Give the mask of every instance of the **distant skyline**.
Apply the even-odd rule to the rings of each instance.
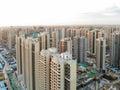
[[[6,26],[31,25],[72,25],[89,24],[120,24],[120,0],[0,0],[0,26]]]

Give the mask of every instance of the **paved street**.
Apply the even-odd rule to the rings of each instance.
[[[7,74],[6,69],[10,67],[9,66],[7,62],[4,57],[0,54],[0,57],[4,60],[5,64],[3,71],[5,78],[6,83],[7,81],[8,90],[12,90],[12,88],[10,84],[10,82]]]

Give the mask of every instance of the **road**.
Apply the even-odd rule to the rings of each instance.
[[[0,57],[4,60],[5,64],[3,71],[5,77],[5,81],[7,81],[8,90],[13,90],[10,84],[10,82],[7,74],[6,69],[10,67],[9,66],[7,62],[4,57],[0,54]]]

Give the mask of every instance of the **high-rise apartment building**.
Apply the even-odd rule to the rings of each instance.
[[[100,38],[101,37],[106,39],[106,35],[104,31],[102,30],[98,32],[98,38]]]
[[[91,30],[93,31],[90,31],[88,35],[89,35],[89,47],[90,53],[95,55],[96,53],[96,38],[97,40],[96,34],[96,30]]]
[[[46,49],[50,48],[50,36],[48,32],[41,32],[38,36],[39,43],[40,47],[40,52],[42,49]]]
[[[80,60],[79,57],[79,51],[80,53],[79,48],[80,50],[79,43],[80,45],[79,38],[81,37],[77,36],[76,36],[73,38],[72,45],[73,43],[72,47],[73,45],[72,51],[72,55],[73,59],[77,59],[77,61]]]
[[[14,43],[15,45],[15,33],[17,33],[13,30],[9,30],[8,32],[7,30],[7,40],[8,48],[11,49],[13,45]]]
[[[78,36],[74,37],[73,42],[73,46],[72,50],[73,48],[72,52],[73,50],[72,54],[74,59],[77,59],[77,62],[82,62],[82,63],[86,61],[87,55],[87,38],[83,36],[81,37],[76,37]]]
[[[80,36],[84,36],[87,37],[88,32],[89,34],[89,29],[85,28],[84,28],[80,30]]]
[[[113,67],[117,67],[120,68],[120,32],[116,31],[112,33],[111,36],[111,37],[110,41],[111,39],[110,44],[110,54],[111,60],[111,64]]]
[[[22,62],[22,56],[23,58],[22,53],[22,49],[23,45],[22,44],[22,40],[24,37],[24,35],[16,35],[16,57],[17,65],[17,69],[18,75],[22,74],[22,65],[23,67]]]
[[[67,37],[71,37],[73,39],[76,35],[79,36],[80,36],[80,31],[79,33],[80,30],[73,27],[70,27],[69,29],[68,27],[66,33],[67,31]]]
[[[105,69],[105,62],[106,48],[106,42],[105,38],[100,38],[96,39],[96,63],[97,69],[101,70]]]
[[[58,31],[60,31],[60,39],[66,38],[65,37],[65,28],[60,28],[62,29]]]
[[[67,52],[60,54],[58,53],[56,48],[50,48],[47,50],[42,50],[40,53],[40,70],[39,68],[40,74],[40,90],[76,90],[76,60],[73,60],[72,58],[72,54],[71,54],[68,52]]]
[[[34,39],[29,37],[23,41],[24,45],[23,52],[24,56],[23,54],[23,80],[27,89],[28,90],[39,90],[39,41],[36,39]]]
[[[27,90],[39,90],[39,49],[40,51],[39,47],[39,43],[38,38],[35,38],[29,37],[26,35],[22,36],[16,36],[16,55],[17,65],[18,75],[22,74],[23,78],[24,85],[26,89]]]
[[[40,70],[39,68],[40,74],[40,81],[39,79],[40,84],[39,87],[40,85],[40,90],[50,90],[50,64],[52,56],[52,55],[57,53],[57,49],[55,48],[50,48],[47,50],[42,50],[40,53],[40,60],[39,64],[41,64],[39,66]]]
[[[68,53],[70,52],[66,52],[64,53],[60,54],[62,55],[58,54],[54,55],[53,56],[50,63],[50,71],[51,69],[50,74],[50,84],[51,82],[50,86],[50,90],[76,90],[76,60],[73,60],[72,58],[72,54]]]
[[[12,47],[12,40],[11,37],[12,39],[11,31],[8,31],[8,48],[11,49]]]
[[[65,38],[61,40],[60,39],[59,48],[59,52],[62,53],[67,51],[71,53],[72,53],[72,41],[70,37],[66,38]]]
[[[87,38],[83,36],[84,37],[80,37],[79,42],[79,56],[78,56],[80,60],[81,61],[77,61],[80,62],[84,63],[86,61],[87,55]]]
[[[59,41],[59,35],[58,31],[54,31],[53,33],[52,31],[52,47],[59,48],[59,43],[60,39]]]
[[[2,35],[3,37],[2,32],[4,30],[0,29],[0,42],[2,42]]]

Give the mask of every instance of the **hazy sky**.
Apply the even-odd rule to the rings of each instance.
[[[63,25],[78,24],[76,25],[83,24],[120,24],[120,0],[0,0],[0,26],[15,25],[60,25],[58,24]]]

